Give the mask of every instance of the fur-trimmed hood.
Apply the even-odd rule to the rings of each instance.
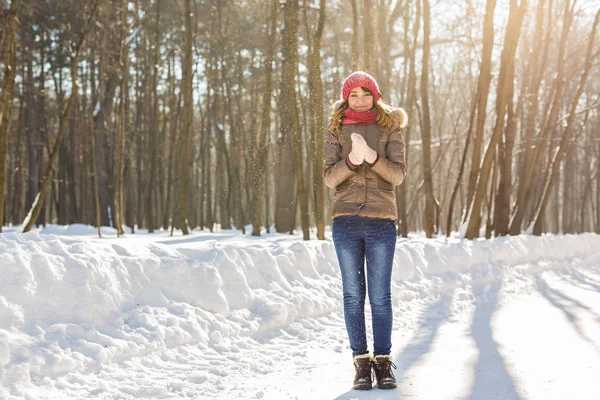
[[[408,116],[404,109],[399,107],[395,108],[390,106],[389,112],[392,119],[392,129],[403,128],[408,127]]]

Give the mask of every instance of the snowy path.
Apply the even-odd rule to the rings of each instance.
[[[550,272],[545,265],[540,272],[535,272],[536,266],[506,267],[505,275],[495,280],[479,282],[472,274],[465,274],[455,281],[445,280],[438,298],[427,304],[417,313],[419,320],[418,327],[397,327],[394,336],[394,356],[398,368],[395,373],[400,385],[396,391],[373,390],[369,392],[347,391],[353,372],[346,353],[337,354],[324,346],[308,353],[309,360],[286,360],[279,376],[245,380],[247,398],[324,399],[499,399],[600,399],[600,373],[600,268],[580,268],[575,265],[554,265]],[[337,326],[331,330],[344,337],[343,322],[337,315]],[[266,391],[261,389],[266,383],[285,381],[287,388],[271,383]],[[292,345],[281,351],[297,353]],[[398,312],[395,319],[402,319]],[[311,345],[302,342],[301,347]]]
[[[304,242],[288,235],[274,235],[257,240],[234,233],[210,234],[200,233],[185,239],[156,235],[138,235],[118,240],[59,234],[0,234],[0,399],[304,399],[308,400],[391,399],[600,399],[600,235],[499,238],[491,241],[429,240],[417,237],[399,242],[394,265],[393,290],[394,314],[393,350],[399,387],[395,390],[349,391],[353,373],[340,298],[341,284],[332,242]]]

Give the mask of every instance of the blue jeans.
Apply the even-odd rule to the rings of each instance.
[[[342,216],[333,220],[332,235],[340,267],[343,286],[344,314],[351,349],[354,356],[368,353],[366,334],[364,308],[366,291],[368,285],[369,302],[371,307],[374,345],[374,356],[381,355],[389,355],[391,351],[391,335],[393,318],[391,296],[391,277],[396,241],[396,229],[394,221],[354,216]],[[365,280],[365,258],[366,262],[366,283]]]

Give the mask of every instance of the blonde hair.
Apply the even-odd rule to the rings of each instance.
[[[343,114],[345,110],[349,108],[348,99],[335,102],[332,107],[329,130],[331,132],[336,136],[340,135],[341,130]],[[392,117],[390,114],[391,108],[381,99],[374,102],[373,108],[378,114],[376,121],[377,124],[382,131],[388,129],[392,126]],[[363,90],[367,91],[372,94],[370,90],[364,87]]]

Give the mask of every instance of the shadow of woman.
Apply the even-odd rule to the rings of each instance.
[[[474,369],[474,381],[469,398],[470,400],[493,399],[507,400],[512,399],[521,399],[515,388],[515,383],[507,370],[503,359],[498,349],[498,345],[493,338],[492,318],[497,306],[498,296],[501,286],[501,280],[473,285],[473,292],[477,302],[473,317],[471,333],[479,351],[479,357]]]

